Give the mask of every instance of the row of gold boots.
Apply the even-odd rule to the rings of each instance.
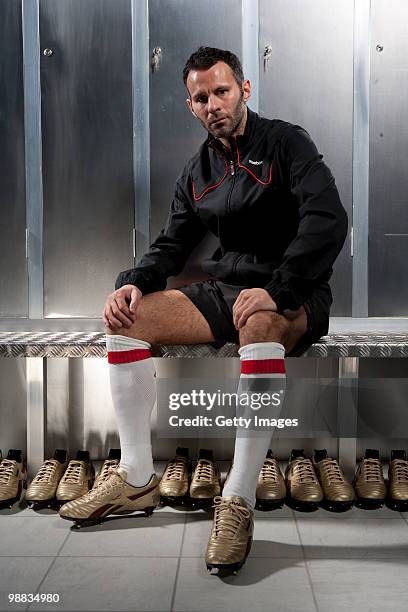
[[[212,505],[214,497],[220,495],[221,489],[221,485],[220,472],[214,460],[212,450],[200,449],[198,461],[197,461],[193,473],[188,449],[183,447],[178,447],[174,458],[169,461],[166,466],[159,487],[162,504],[172,505],[173,504],[184,504],[188,502],[197,507],[204,507]]]
[[[68,501],[73,500],[85,494],[93,486],[95,477],[95,470],[88,451],[79,450],[76,455],[75,459],[69,460],[68,455],[66,450],[57,449],[53,457],[44,461],[28,488],[26,493],[26,497],[29,507],[36,510],[46,506],[48,507],[57,506]]]
[[[403,511],[408,510],[408,463],[405,450],[392,450],[388,470],[388,492],[383,473],[383,468],[377,449],[366,449],[365,454],[357,469],[354,483],[357,499],[356,506],[366,509],[374,509],[382,507],[386,503],[392,510]]]
[[[302,449],[293,449],[284,476],[278,462],[270,449],[259,474],[256,491],[256,509],[266,511],[281,508],[285,502],[295,510],[310,512],[320,507],[333,512],[343,512],[349,510],[354,504],[365,509],[379,508],[387,501],[388,506],[396,510],[408,509],[408,464],[405,451],[392,450],[389,468],[389,487],[388,496],[378,450],[367,449],[364,456],[357,469],[353,484],[348,482],[337,460],[329,457],[325,449],[315,450],[312,459],[306,458]],[[199,459],[192,475],[187,449],[178,447],[175,457],[168,462],[160,483],[161,500],[163,504],[192,503],[197,506],[201,505],[208,506],[221,491],[220,474],[214,460],[211,451],[201,450]]]
[[[27,468],[23,458],[21,450],[14,449],[10,449],[6,458],[3,458],[0,449],[0,509],[7,508],[11,508],[13,504],[19,501],[24,487],[25,487],[27,478]]]

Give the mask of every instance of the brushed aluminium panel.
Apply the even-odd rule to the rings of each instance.
[[[28,317],[28,285],[25,237],[26,217],[25,188],[24,119],[23,74],[21,0],[3,0],[0,4],[0,208],[1,212],[0,233],[0,259],[1,263],[0,286],[0,317]]]
[[[149,5],[149,23],[151,52],[157,45],[162,51],[158,69],[151,74],[150,86],[151,164],[151,222],[150,226],[151,240],[155,239],[164,224],[173,195],[175,180],[189,158],[193,156],[207,135],[198,122],[191,114],[186,105],[187,94],[182,79],[182,71],[187,59],[200,45],[213,46],[230,50],[241,56],[242,48],[241,0],[226,0],[221,3],[213,0],[197,3],[186,0],[179,0],[175,2],[164,2],[160,0],[150,0]],[[170,281],[169,286],[177,286],[203,277],[199,268],[200,259],[215,249],[216,239],[209,234],[192,254],[184,272],[175,281]]]
[[[353,52],[353,0],[292,0],[288,2],[284,0],[260,0],[260,112],[262,116],[279,118],[302,126],[309,132],[335,177],[342,202],[348,213],[351,227],[352,195]],[[332,315],[351,315],[351,275],[350,232],[345,245],[335,264],[333,277],[331,282],[334,298]],[[263,53],[266,45],[271,45],[272,53],[264,68]]]
[[[0,448],[5,457],[10,448],[21,449],[26,457],[27,430],[26,407],[26,392],[27,388],[26,379],[26,359],[0,359],[0,378],[1,398],[0,421]]]
[[[408,19],[408,5],[401,0],[371,0],[371,46],[370,115],[370,173],[369,177],[370,199],[369,226],[369,316],[405,316],[408,312],[408,287],[406,282],[408,247],[408,186],[406,156],[408,137],[408,128],[406,120],[408,109],[408,41],[406,35],[406,23]]]
[[[133,260],[132,230],[134,218],[132,94],[132,57],[131,0],[66,0],[62,2],[40,0],[40,29],[41,49],[50,48],[54,53],[48,57],[41,55],[41,74],[44,190],[44,270],[45,316],[100,317],[107,294],[112,292],[117,273],[132,266]]]

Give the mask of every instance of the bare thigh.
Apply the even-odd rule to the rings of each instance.
[[[280,342],[285,348],[286,354],[290,353],[307,330],[307,316],[303,305],[299,310],[295,311],[286,310],[281,314],[266,310],[257,311],[248,317],[245,325],[240,330],[240,345],[243,346],[253,343],[266,342]]]
[[[106,334],[117,334],[136,338],[154,344],[196,344],[214,342],[214,337],[208,323],[202,314],[185,294],[175,289],[151,293],[141,298],[136,313],[136,319],[133,325],[128,329],[124,327],[116,328],[106,328]]]

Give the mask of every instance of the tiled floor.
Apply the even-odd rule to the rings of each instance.
[[[298,513],[286,508],[270,513],[257,513],[253,547],[245,566],[237,576],[222,579],[207,573],[203,557],[211,525],[211,516],[202,511],[192,512],[161,507],[149,519],[141,516],[114,517],[103,524],[77,531],[51,511],[36,512],[17,508],[0,511],[0,610],[32,610],[185,611],[264,612],[268,611],[313,612],[363,612],[406,611],[408,607],[407,571],[408,567],[408,517],[385,508],[373,511],[353,510],[344,514],[333,514],[320,510],[311,514]],[[59,593],[61,604],[8,604],[8,593]]]

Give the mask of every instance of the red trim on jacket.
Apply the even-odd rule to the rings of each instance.
[[[241,362],[241,374],[259,374],[264,373],[285,374],[285,364],[284,359],[262,359],[260,360],[245,360]]]
[[[150,358],[151,357],[151,353],[149,349],[133,349],[126,351],[108,351],[108,363],[113,364],[129,363]]]
[[[238,167],[239,167],[247,171],[256,181],[265,186],[271,183],[272,177],[272,162],[270,163],[269,176],[268,181],[263,181],[256,176],[251,170],[242,164],[240,162],[240,156],[239,149],[237,143],[236,136],[235,139],[235,143],[237,155]]]
[[[193,195],[194,199],[196,202],[202,199],[205,194],[211,190],[212,190],[218,187],[225,179],[227,175],[228,171],[228,165],[226,160],[224,159],[226,167],[225,173],[224,174],[220,181],[214,185],[208,187],[204,189],[204,190],[198,197],[196,194],[194,181],[192,181],[193,189]]]

